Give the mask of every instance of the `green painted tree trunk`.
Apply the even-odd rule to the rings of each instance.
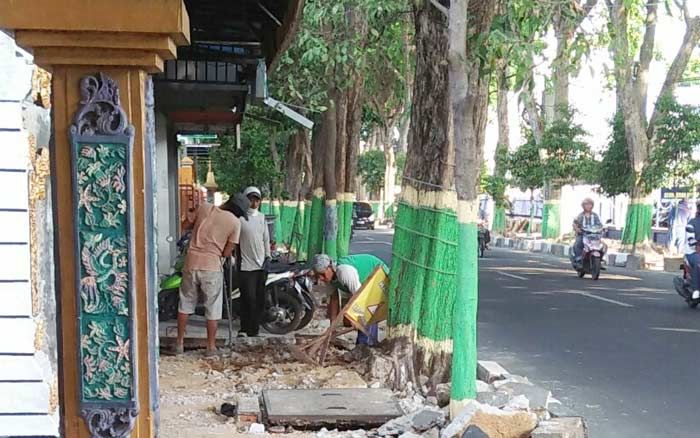
[[[352,207],[354,199],[354,194],[350,193],[340,193],[337,206],[338,214],[338,226],[337,249],[338,258],[349,254],[350,237],[352,220]]]
[[[634,247],[637,245],[649,242],[652,236],[653,206],[647,203],[645,199],[633,199],[628,207],[625,224],[622,235],[622,243],[625,245],[631,245]]]
[[[473,9],[467,10],[468,0],[451,0],[449,12],[449,48],[448,52],[449,98],[454,139],[455,159],[455,182],[457,205],[458,239],[455,298],[452,314],[452,335],[453,343],[450,411],[453,418],[458,414],[468,399],[476,398],[478,272],[478,228],[477,224],[479,207],[478,184],[483,155],[483,147],[486,127],[490,79],[481,60],[480,48],[466,43],[488,34],[495,12],[496,0],[481,0]]]
[[[492,231],[499,234],[503,234],[506,229],[506,211],[504,207],[497,207],[494,209],[494,213],[492,225]]]
[[[280,202],[277,200],[273,200],[271,204],[272,210],[271,214],[275,216],[275,235],[270,237],[278,243],[282,243],[281,236],[282,236],[281,221],[280,222],[281,213]]]
[[[556,200],[549,200],[543,205],[542,220],[542,237],[545,239],[557,239],[561,236],[560,221],[560,203]]]
[[[311,201],[303,201],[304,211],[302,229],[302,248],[300,252],[299,260],[310,260],[309,253],[309,238],[310,234],[311,214]]]
[[[414,9],[416,57],[416,69],[408,148],[401,195],[396,218],[392,254],[388,325],[393,355],[401,368],[396,374],[399,378],[395,386],[404,386],[407,380],[416,381],[419,375],[429,376],[431,385],[449,381],[452,363],[452,318],[456,287],[457,244],[456,197],[453,188],[454,184],[453,145],[449,137],[449,103],[447,89],[447,29],[445,16],[429,2],[418,2]]]
[[[308,257],[310,258],[315,255],[323,252],[323,242],[324,212],[324,193],[322,188],[318,188],[314,191],[311,206],[308,233]]]

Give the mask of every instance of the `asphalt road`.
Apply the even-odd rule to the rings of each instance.
[[[554,396],[576,412],[586,417],[592,438],[700,438],[700,428],[696,420],[700,406],[700,310],[690,310],[672,289],[672,274],[641,272],[612,269],[603,273],[600,280],[578,279],[565,260],[543,255],[494,249],[480,262],[480,293],[478,322],[480,358],[496,360],[513,373],[523,375],[554,392]],[[357,232],[351,248],[354,253],[370,252],[390,262],[392,233],[378,230]]]

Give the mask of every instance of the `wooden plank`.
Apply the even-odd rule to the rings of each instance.
[[[315,389],[311,390],[269,390],[263,392],[263,401],[269,424],[288,425],[300,427],[337,426],[361,425],[365,427],[378,426],[403,414],[391,391],[384,389]]]
[[[0,307],[0,316],[32,316],[32,310],[31,291],[29,282],[23,283],[0,283],[0,301],[2,304]],[[0,378],[3,376],[0,373]]]
[[[0,355],[0,382],[5,381],[32,381],[39,382],[43,381],[43,375],[41,370],[38,365],[34,356],[4,356]]]
[[[30,277],[30,260],[29,245],[0,245],[0,269],[0,280],[28,280]]]
[[[0,338],[0,353],[9,353],[32,354],[35,352],[34,346],[35,324],[33,320],[28,318],[0,318],[0,331],[3,335]]]
[[[0,168],[7,169],[26,169],[29,162],[28,153],[28,141],[26,133],[19,131],[0,131]],[[2,205],[4,202],[0,201],[0,208],[7,208]]]
[[[29,218],[27,212],[19,211],[0,211],[0,224],[3,224],[0,228],[0,242],[29,242]]]
[[[0,394],[3,394],[0,398],[0,414],[44,414],[48,413],[49,401],[49,386],[43,382],[17,382],[13,383],[0,383]]]
[[[27,209],[28,205],[28,177],[26,171],[20,172],[10,172],[0,170],[0,209]]]
[[[0,417],[0,436],[29,437],[33,437],[40,436],[44,437],[53,436],[59,436],[59,425],[57,420],[47,415],[4,415]]]

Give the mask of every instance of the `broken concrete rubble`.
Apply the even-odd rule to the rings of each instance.
[[[252,433],[258,426],[251,428],[251,424],[265,425],[267,433],[300,433],[288,424],[269,424],[265,411],[260,412],[260,394],[267,389],[382,388],[394,378],[396,361],[380,350],[360,347],[351,353],[331,345],[326,368],[304,362],[285,345],[276,344],[274,348],[239,344],[231,357],[205,361],[200,353],[188,353],[184,356],[163,358],[161,364],[161,402],[163,418],[161,435],[176,438],[182,436],[219,436],[229,433]],[[563,405],[552,397],[548,391],[534,385],[526,378],[501,372],[492,366],[486,380],[476,382],[477,400],[469,403],[484,407],[473,412],[468,423],[463,423],[454,433],[455,421],[446,421],[450,399],[450,383],[434,385],[424,376],[418,376],[415,383],[409,382],[393,394],[400,408],[397,418],[375,428],[356,423],[331,425],[342,430],[320,430],[317,435],[324,438],[362,438],[376,436],[415,438],[464,437],[520,438],[527,426],[537,426],[538,417],[544,425],[551,409],[553,417],[570,416]],[[238,417],[228,418],[220,407],[224,403],[238,407]],[[341,431],[348,428],[363,429]],[[537,438],[550,438],[547,434]],[[201,433],[210,430],[217,433]]]
[[[477,366],[477,378],[488,383],[492,383],[497,380],[503,379],[509,373],[505,369],[496,362],[492,361],[478,361]]]
[[[581,417],[563,417],[540,422],[537,428],[532,433],[531,438],[586,438],[587,434],[585,422]]]
[[[507,412],[494,407],[482,404],[474,400],[470,400],[462,409],[460,413],[441,433],[441,438],[450,438],[461,437],[466,431],[470,425],[478,426],[490,438],[528,438],[530,434],[536,427],[538,423],[536,415],[526,412]]]

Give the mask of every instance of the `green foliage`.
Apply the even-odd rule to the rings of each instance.
[[[692,184],[700,168],[700,162],[693,157],[693,150],[700,142],[700,108],[692,106],[679,104],[671,98],[666,97],[658,101],[661,117],[657,120],[651,153],[642,171],[640,180],[647,192],[665,185],[670,186],[680,186]],[[618,111],[612,123],[613,132],[607,149],[599,166],[598,179],[602,191],[610,196],[631,193],[635,183],[635,175],[631,165],[628,149],[625,138],[625,131],[623,117]]]
[[[602,160],[597,167],[597,182],[600,186],[600,190],[608,196],[615,196],[630,193],[634,185],[634,172],[631,165],[625,137],[625,133],[624,120],[621,111],[618,111],[611,122],[612,128],[612,133],[606,150],[603,154]]]
[[[527,141],[509,156],[508,167],[513,183],[522,190],[533,190],[543,186],[545,174],[539,152],[539,148],[531,134],[528,134]]]
[[[550,125],[545,131],[540,146],[537,145],[532,135],[528,134],[526,143],[510,156],[508,160],[508,168],[513,178],[514,183],[523,190],[541,188],[546,180],[559,185],[584,180],[591,180],[595,178],[594,168],[595,164],[589,147],[583,139],[586,134],[585,130],[573,121],[573,114],[569,111],[564,111],[561,118]]]
[[[507,203],[505,197],[505,193],[507,188],[508,182],[506,178],[502,176],[493,175],[489,175],[486,179],[486,183],[484,187],[484,191],[492,198],[497,208],[505,207]]]
[[[386,162],[383,151],[377,150],[369,150],[358,156],[358,173],[361,177],[364,184],[371,193],[378,193],[383,188],[384,182],[384,175]]]
[[[403,174],[406,162],[406,152],[398,152],[395,157],[396,175],[395,184],[401,185],[403,178]]]
[[[582,180],[592,180],[594,176],[594,161],[589,146],[584,140],[586,133],[582,126],[573,122],[573,113],[567,110],[563,110],[559,119],[548,126],[543,135],[540,147],[546,152],[546,158],[542,163],[545,180],[557,183],[567,183]]]
[[[334,87],[342,89],[353,83],[353,71],[370,80],[376,65],[389,62],[400,72],[406,69],[400,50],[401,42],[408,22],[403,18],[408,6],[405,0],[346,0],[342,2],[331,0],[309,0],[305,2],[302,21],[293,43],[283,55],[278,68],[271,76],[272,80],[271,87],[276,95],[286,102],[303,106],[314,112],[325,112],[329,91]]]
[[[656,188],[664,185],[675,186],[680,186],[692,183],[700,168],[700,161],[693,158],[693,150],[700,142],[700,111],[698,107],[680,104],[670,97],[663,97],[659,102],[659,108],[662,115],[656,125],[654,141],[654,145],[647,164],[643,170],[642,177],[645,188]]]
[[[236,146],[235,137],[227,136],[221,137],[220,145],[212,150],[211,157],[213,170],[220,190],[230,194],[241,190],[247,186],[252,185],[258,186],[269,196],[282,180],[282,174],[276,169],[269,150],[269,140],[270,136],[269,125],[253,119],[247,119],[241,132],[241,148],[237,150]]]

